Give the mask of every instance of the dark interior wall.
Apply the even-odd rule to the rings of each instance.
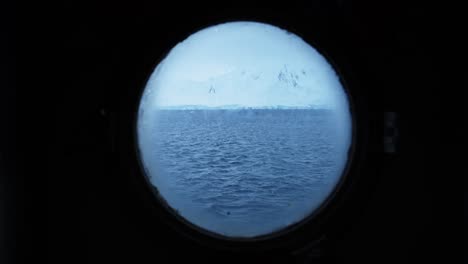
[[[36,155],[45,160],[36,171],[22,161],[27,179],[24,201],[27,211],[26,224],[18,226],[18,235],[25,258],[47,257],[47,263],[75,262],[82,263],[140,263],[157,262],[162,263],[189,260],[203,263],[238,262],[290,262],[292,257],[278,253],[249,256],[208,250],[187,239],[181,237],[161,222],[150,216],[151,207],[139,202],[143,198],[131,178],[139,175],[124,159],[135,159],[135,151],[119,143],[131,128],[138,96],[151,70],[173,44],[185,37],[188,33],[217,22],[238,19],[260,19],[287,25],[295,32],[316,33],[322,48],[335,50],[337,54],[345,54],[365,88],[359,91],[367,93],[370,116],[383,119],[383,111],[398,112],[400,139],[397,154],[368,153],[383,157],[374,184],[358,217],[349,220],[344,232],[329,243],[327,258],[331,263],[415,263],[435,258],[437,249],[435,235],[438,231],[438,191],[435,176],[443,173],[443,167],[435,155],[441,133],[441,109],[433,106],[441,103],[436,87],[441,82],[431,39],[437,30],[427,6],[411,6],[403,2],[382,3],[345,1],[305,1],[301,3],[267,8],[254,8],[246,4],[234,3],[224,6],[220,4],[203,8],[189,7],[182,3],[168,9],[154,1],[115,3],[84,3],[80,1],[64,1],[45,7],[47,16],[32,38],[40,44],[35,50],[42,60],[30,64],[45,71],[50,79],[50,85],[37,86],[39,92],[32,86],[20,94],[39,107],[21,113],[25,120],[33,119],[35,138],[43,143]],[[23,161],[28,160],[30,153],[26,146],[17,159]],[[34,136],[24,132],[20,136]]]
[[[13,257],[12,253],[15,248],[15,233],[12,228],[20,219],[16,205],[18,200],[17,198],[21,193],[17,184],[20,180],[12,176],[16,174],[16,159],[15,161],[16,146],[15,133],[16,113],[14,105],[16,94],[14,87],[15,79],[15,62],[13,54],[14,48],[14,31],[12,18],[14,13],[13,5],[7,2],[2,2],[0,5],[0,125],[0,226],[0,263],[8,263]]]

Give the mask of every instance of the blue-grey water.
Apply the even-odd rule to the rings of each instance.
[[[337,183],[346,162],[346,152],[349,146],[343,142],[342,134],[332,111],[326,110],[264,110],[160,110],[154,117],[150,131],[144,139],[140,139],[144,163],[151,181],[168,204],[186,219],[203,228],[217,233],[231,236],[248,237],[266,234],[299,221],[310,214],[326,199]]]

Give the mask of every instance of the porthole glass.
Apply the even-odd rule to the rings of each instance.
[[[175,46],[157,66],[146,85],[140,102],[137,124],[138,148],[145,173],[159,200],[188,222],[202,230],[228,237],[249,238],[274,233],[301,221],[315,212],[333,192],[343,176],[348,160],[352,139],[352,119],[347,95],[337,73],[324,56],[298,36],[272,25],[254,22],[232,22],[208,27],[191,35]]]

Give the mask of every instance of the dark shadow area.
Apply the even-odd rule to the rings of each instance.
[[[16,108],[15,104],[16,94],[15,86],[16,82],[15,39],[15,9],[13,3],[6,1],[0,4],[0,263],[11,263],[15,261],[19,242],[17,238],[20,233],[20,228],[23,220],[21,199],[17,199],[23,195],[21,177],[17,176],[16,157]]]

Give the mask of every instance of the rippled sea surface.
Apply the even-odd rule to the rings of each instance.
[[[148,145],[149,153],[144,153],[146,166],[151,181],[170,206],[175,209],[187,220],[205,229],[225,235],[247,237],[265,234],[280,229],[300,220],[314,211],[327,197],[338,181],[345,162],[336,157],[342,157],[343,147],[336,145],[339,140],[332,112],[325,110],[160,110],[155,120]]]

